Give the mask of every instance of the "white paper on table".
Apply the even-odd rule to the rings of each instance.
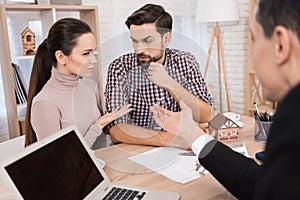
[[[186,152],[185,150],[173,147],[159,147],[149,151],[133,156],[129,157],[129,159],[151,170],[161,174],[172,180],[184,184],[202,176],[199,173],[195,171],[196,167],[197,156],[183,156],[178,154],[181,153]],[[207,173],[207,171],[203,173]]]
[[[237,152],[238,152],[247,157],[249,157],[249,156],[245,143],[242,143],[240,146],[234,147],[232,149]]]
[[[201,166],[199,170],[195,171],[196,167],[196,163],[198,159],[197,156],[183,156],[179,154],[186,152],[185,150],[173,147],[159,147],[149,151],[133,156],[129,157],[129,159],[151,170],[161,174],[172,180],[184,184],[201,177],[202,176],[198,173],[204,170],[204,168]],[[242,154],[249,157],[246,147],[245,143],[243,143],[231,149]],[[207,174],[209,173],[206,169],[203,174]]]

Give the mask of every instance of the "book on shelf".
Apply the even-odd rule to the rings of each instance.
[[[25,104],[27,101],[27,86],[24,78],[20,69],[19,65],[12,63],[13,70],[13,74],[15,87],[16,100],[17,104]]]

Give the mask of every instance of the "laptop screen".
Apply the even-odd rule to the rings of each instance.
[[[104,180],[103,176],[102,176],[78,137],[74,131],[74,130],[22,158],[11,164],[5,168],[24,199],[68,199],[72,200],[85,198],[94,188]]]

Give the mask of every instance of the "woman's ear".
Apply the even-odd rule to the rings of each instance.
[[[62,51],[61,50],[57,50],[55,53],[55,55],[56,59],[59,64],[64,65],[66,64],[66,57]]]
[[[289,59],[292,49],[292,43],[290,42],[293,42],[291,37],[290,36],[290,31],[285,28],[286,27],[280,26],[276,26],[273,33],[272,37],[273,43],[274,41],[275,61],[279,66],[284,63]]]
[[[164,34],[163,39],[164,46],[167,47],[171,40],[171,34],[172,33],[168,32]]]

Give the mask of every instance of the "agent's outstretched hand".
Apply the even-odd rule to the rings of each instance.
[[[183,111],[177,112],[173,112],[165,109],[157,105],[152,106],[150,109],[153,113],[154,118],[157,124],[161,126],[164,130],[175,135],[174,142],[175,143],[170,145],[179,146],[183,148],[190,148],[191,145],[193,141],[201,135],[205,133],[204,132],[194,120],[193,121],[192,111],[182,100],[179,102],[182,110]]]

